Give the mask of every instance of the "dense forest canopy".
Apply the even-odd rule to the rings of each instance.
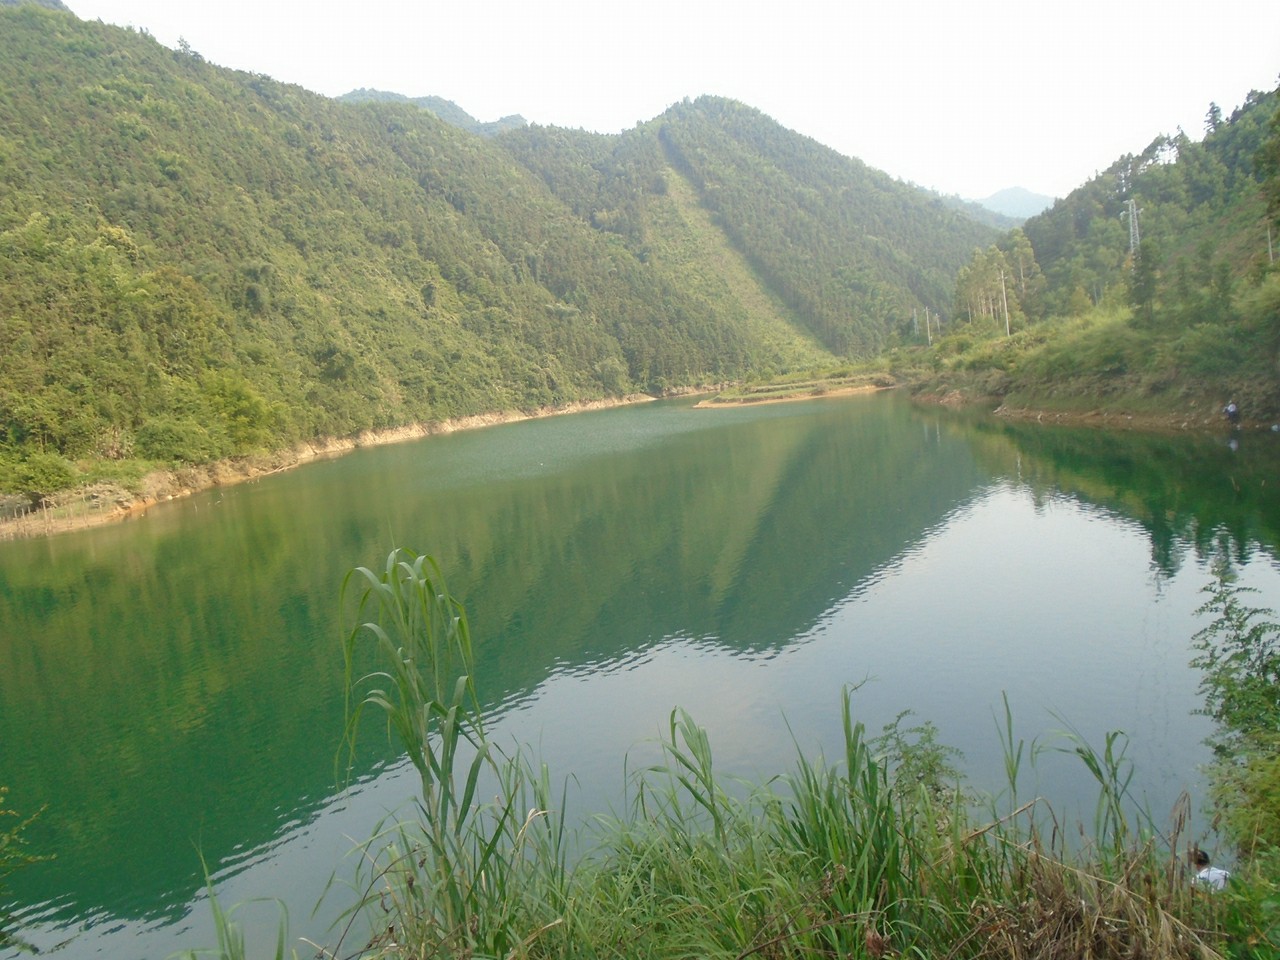
[[[1276,93],[1252,92],[1229,118],[1211,104],[1204,139],[1195,142],[1184,133],[1158,137],[1140,154],[1121,157],[1105,171],[988,248],[977,251],[957,278],[956,319],[969,320],[978,314],[994,319],[993,303],[1007,298],[1014,326],[1031,319],[1080,314],[1108,299],[1123,301],[1131,295],[1136,268],[1139,281],[1158,273],[1165,278],[1163,304],[1187,322],[1227,316],[1230,291],[1237,280],[1262,277],[1274,258],[1274,243],[1268,248],[1269,220],[1264,196],[1268,181],[1264,149],[1273,133],[1278,100]],[[1001,292],[999,274],[1007,281]]]

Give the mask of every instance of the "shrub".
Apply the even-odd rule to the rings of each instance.
[[[204,426],[191,419],[168,417],[159,417],[143,425],[136,432],[134,448],[136,453],[145,459],[168,462],[202,463],[215,458],[220,453],[220,446]]]
[[[9,482],[14,490],[28,496],[34,506],[44,505],[57,493],[73,486],[78,476],[75,466],[65,458],[55,453],[32,452],[11,467],[9,473]]]

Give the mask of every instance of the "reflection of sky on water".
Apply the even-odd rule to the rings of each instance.
[[[796,651],[797,668],[817,678],[840,662],[846,671],[876,677],[856,698],[878,722],[904,706],[939,725],[943,740],[965,751],[965,768],[977,787],[999,788],[1004,774],[993,720],[1007,691],[1019,734],[1030,741],[1062,726],[1051,714],[1058,714],[1099,746],[1106,729],[1123,729],[1134,739],[1131,755],[1139,764],[1144,782],[1167,787],[1152,798],[1154,810],[1167,809],[1179,790],[1196,785],[1195,766],[1207,756],[1199,742],[1209,725],[1187,715],[1198,702],[1195,676],[1187,667],[1190,637],[1207,572],[1192,568],[1165,582],[1156,581],[1145,564],[1150,549],[1140,528],[1060,496],[1036,506],[1026,492],[996,486],[904,556],[895,572],[861,598],[836,609],[809,643]],[[1078,784],[1083,768],[1042,779],[1041,789],[1060,805],[1092,800],[1092,792]]]
[[[839,698],[842,686],[868,681],[854,696],[855,713],[874,735],[903,708],[937,724],[944,742],[962,749],[974,786],[998,790],[1004,776],[994,720],[1007,690],[1019,736],[1047,738],[1067,721],[1099,747],[1106,730],[1122,729],[1134,740],[1129,755],[1138,763],[1155,812],[1168,808],[1180,790],[1196,788],[1208,722],[1188,715],[1197,704],[1197,677],[1186,667],[1207,571],[1191,567],[1169,580],[1155,580],[1145,566],[1149,548],[1139,528],[1061,497],[1035,506],[1026,492],[996,486],[831,610],[805,639],[766,659],[733,656],[713,644],[671,641],[604,674],[553,676],[531,699],[504,717],[502,727],[537,733],[545,756],[572,758],[586,781],[620,782],[619,748],[661,735],[672,706],[684,706],[710,733],[718,762],[726,772],[762,778],[790,767],[796,747],[840,756]],[[1045,773],[1040,786],[1058,803],[1091,805],[1093,792],[1078,782],[1084,768]]]

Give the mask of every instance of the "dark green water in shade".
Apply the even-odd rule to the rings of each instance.
[[[343,719],[338,590],[353,565],[380,565],[394,545],[433,554],[468,610],[477,647],[477,679],[500,736],[532,743],[557,774],[577,776],[570,815],[602,810],[622,796],[623,754],[644,758],[673,705],[686,706],[707,728],[725,770],[764,777],[790,768],[797,741],[810,752],[838,743],[840,687],[871,677],[854,700],[873,731],[905,708],[936,722],[976,785],[998,788],[1002,769],[993,716],[1005,690],[1027,740],[1071,723],[1092,739],[1123,728],[1152,808],[1168,809],[1180,790],[1199,791],[1206,721],[1193,715],[1198,679],[1186,665],[1213,550],[1229,550],[1259,606],[1280,606],[1280,435],[1161,437],[1008,423],[914,407],[898,396],[879,396],[705,412],[673,401],[496,427],[370,450],[163,506],[125,524],[33,542],[0,544],[0,780],[20,812],[48,805],[29,838],[58,858],[10,878],[31,939],[44,948],[69,940],[59,956],[154,956],[212,944],[200,855],[229,902],[277,896],[289,905],[295,932],[321,940],[341,901],[310,911],[341,855],[414,790],[384,738],[372,735],[359,756],[354,789],[338,788],[334,762]],[[1046,762],[1036,785],[1065,807],[1092,807],[1084,770]]]

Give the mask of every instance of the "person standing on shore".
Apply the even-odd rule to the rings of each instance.
[[[1210,858],[1207,852],[1197,847],[1192,850],[1191,855],[1192,864],[1197,871],[1193,880],[1194,885],[1217,891],[1225,889],[1226,883],[1231,874],[1226,870],[1212,866]]]

